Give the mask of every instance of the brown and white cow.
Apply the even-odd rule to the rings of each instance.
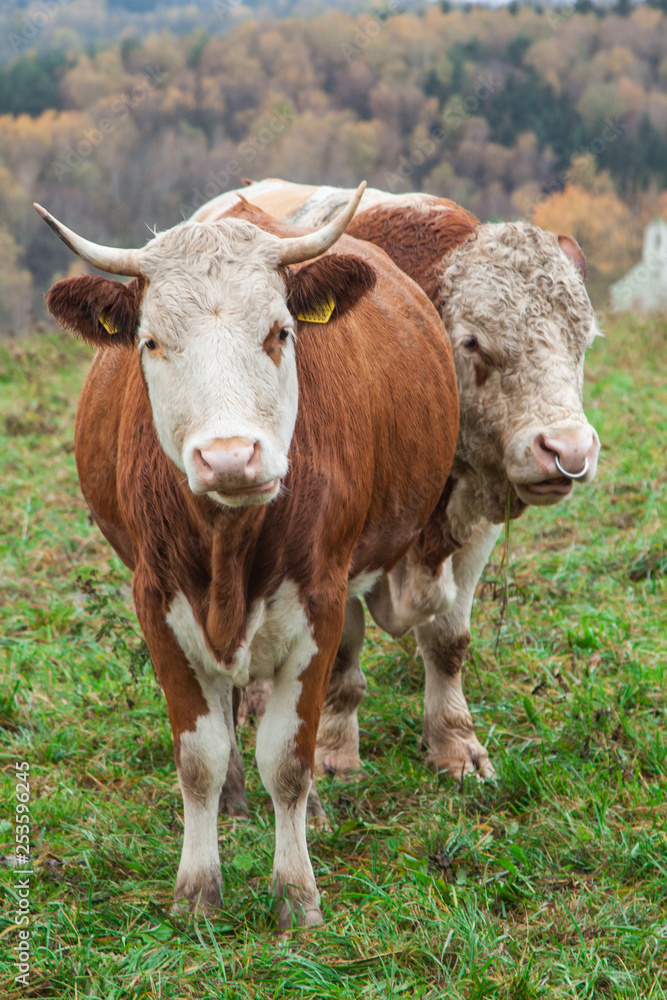
[[[220,905],[221,877],[217,833],[218,800],[229,764],[233,686],[271,677],[274,687],[257,735],[257,766],[275,807],[276,843],[273,876],[280,926],[320,922],[319,900],[306,843],[306,814],[320,713],[341,634],[348,595],[360,596],[382,577],[390,579],[391,613],[412,624],[453,602],[452,578],[444,564],[448,541],[442,529],[442,496],[455,450],[458,416],[452,352],[435,310],[422,291],[377,248],[341,235],[358,203],[363,186],[336,220],[314,234],[293,229],[245,205],[214,225],[187,222],[158,235],[140,250],[114,250],[83,240],[36,206],[58,235],[82,258],[105,272],[135,276],[128,285],[95,275],[61,280],[47,294],[48,308],[61,323],[99,347],[82,392],[76,422],[76,457],[82,491],[101,530],[133,573],[135,609],[167,701],[184,807],[184,840],[174,899],[202,906]]]
[[[470,640],[470,618],[475,588],[508,513],[516,518],[529,506],[551,505],[571,495],[574,482],[591,482],[596,470],[600,443],[582,408],[584,352],[598,332],[585,286],[586,260],[573,238],[555,235],[525,223],[484,224],[454,202],[420,193],[394,195],[368,188],[348,233],[378,245],[424,289],[442,317],[453,348],[459,393],[460,431],[451,478],[447,517],[457,549],[451,560],[457,588],[456,603],[443,614],[414,630],[426,667],[423,738],[431,766],[458,776],[475,771],[481,778],[494,774],[486,749],[478,742],[462,688],[461,669]],[[318,768],[333,772],[359,768],[357,710],[367,685],[358,664],[365,632],[362,608],[349,601],[344,635],[320,721],[317,756]],[[349,196],[347,190],[266,180],[243,187],[242,197],[278,217],[309,226],[323,225]],[[240,192],[228,192],[199,209],[196,218],[215,218],[237,199]]]

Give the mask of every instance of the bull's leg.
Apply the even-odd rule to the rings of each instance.
[[[462,687],[462,667],[470,639],[470,618],[476,585],[502,527],[483,521],[476,527],[463,547],[452,556],[453,570],[457,586],[456,600],[452,609],[414,630],[424,660],[426,677],[424,706],[423,741],[428,750],[427,761],[435,770],[446,772],[457,778],[470,773],[477,773],[480,778],[492,777],[494,772],[486,750],[477,739]]]
[[[176,902],[183,899],[189,907],[205,910],[220,907],[222,886],[217,833],[218,801],[227,770],[230,753],[229,731],[232,724],[232,685],[229,679],[219,673],[206,649],[201,633],[184,598],[180,595],[165,620],[160,603],[155,600],[149,602],[135,584],[135,601],[137,612],[166,699],[173,735],[175,760],[184,804],[184,837],[174,896]]]
[[[257,732],[256,755],[261,778],[273,801],[276,827],[276,842],[273,872],[274,894],[279,901],[278,920],[281,928],[286,929],[292,925],[311,926],[322,922],[319,899],[306,841],[307,800],[313,779],[316,737],[321,708],[343,625],[344,603],[342,598],[334,609],[329,601],[327,612],[316,617],[322,628],[307,631],[295,643],[287,660],[275,675],[273,690]]]
[[[379,626],[391,635],[399,637],[410,629],[430,620],[433,616],[447,611],[455,602],[456,588],[450,559],[444,559],[434,567],[422,559],[420,547],[415,543],[393,569],[378,580],[371,592],[366,595],[366,602],[370,612]]]
[[[360,666],[360,658],[364,640],[365,626],[363,606],[358,598],[352,597],[347,600],[342,638],[336,656],[319,723],[315,761],[316,772],[334,774],[361,770],[359,752],[359,734],[357,713],[366,691],[366,680]]]

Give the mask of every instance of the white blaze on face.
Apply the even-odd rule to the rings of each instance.
[[[600,440],[583,412],[583,368],[585,351],[598,332],[593,312],[580,274],[552,234],[526,224],[485,224],[452,254],[443,276],[444,321],[453,344],[459,392],[461,419],[456,461],[476,469],[486,480],[489,490],[487,518],[498,520],[498,505],[502,506],[508,479],[523,502],[540,505],[555,503],[571,492],[573,480],[590,481],[595,475]],[[493,480],[499,488],[494,495]]]
[[[280,239],[236,218],[209,225],[186,223],[158,236],[144,251],[145,270],[148,280],[138,337],[142,365],[159,440],[166,453],[187,477],[192,492],[205,493],[229,506],[263,503],[277,494],[288,465],[287,457],[297,413],[298,391],[294,338],[294,322],[286,304],[286,288],[278,271]]]

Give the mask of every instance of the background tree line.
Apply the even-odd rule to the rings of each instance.
[[[621,274],[638,256],[642,225],[654,214],[667,212],[667,15],[646,5],[606,12],[585,4],[540,10],[529,7],[448,9],[447,4],[400,13],[392,3],[356,16],[333,8],[312,16],[269,17],[261,7],[216,0],[226,20],[226,35],[202,28],[183,34],[161,29],[102,41],[105,16],[114,24],[118,6],[156,16],[154,4],[131,0],[90,6],[91,0],[52,1],[51,15],[33,40],[0,66],[0,325],[18,331],[44,287],[73,263],[30,207],[35,199],[87,237],[103,242],[141,246],[152,228],[173,225],[209,197],[240,184],[243,177],[282,176],[301,182],[353,185],[364,177],[373,185],[395,191],[421,189],[458,200],[484,219],[524,218],[577,236],[589,256],[594,277],[605,283]],[[35,8],[32,4],[12,10],[14,35]],[[173,3],[171,19],[193,17],[193,10]],[[82,11],[83,38],[77,33],[75,11]],[[101,30],[91,42],[90,18]]]

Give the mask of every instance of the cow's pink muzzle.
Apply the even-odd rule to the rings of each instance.
[[[278,483],[276,478],[267,479],[263,471],[263,457],[260,442],[237,437],[223,439],[217,438],[200,448],[195,448],[192,453],[193,463],[198,483],[203,492],[214,492],[226,497],[237,498],[270,496],[274,494]]]

